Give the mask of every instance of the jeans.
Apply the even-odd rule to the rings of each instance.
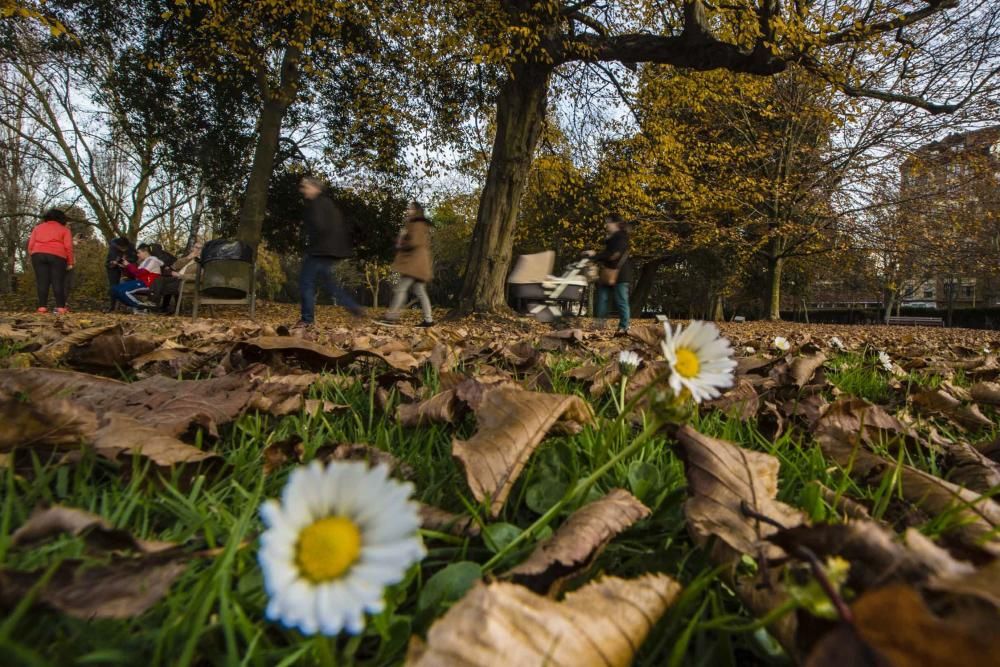
[[[129,307],[134,308],[146,309],[148,307],[138,300],[134,293],[141,290],[145,293],[149,290],[146,285],[142,280],[129,280],[120,283],[112,288],[112,294],[115,299]]]
[[[38,306],[43,308],[47,305],[50,288],[54,295],[57,308],[64,308],[66,304],[66,294],[65,289],[66,285],[67,259],[47,253],[35,253],[30,256],[36,280]]]
[[[607,312],[609,295],[613,294],[615,305],[619,312],[619,330],[627,330],[630,322],[629,287],[629,283],[619,283],[612,285],[598,285],[595,305],[596,315],[598,319],[603,320]]]
[[[399,281],[395,287],[391,304],[389,310],[386,314],[386,318],[393,320],[398,318],[400,310],[405,303],[411,289],[418,298],[422,309],[423,317],[425,322],[429,322],[433,321],[433,316],[431,304],[426,289],[425,283],[408,276],[401,276]]]
[[[363,308],[353,299],[349,293],[336,283],[332,271],[338,259],[330,257],[306,255],[302,263],[300,274],[301,306],[301,320],[308,324],[314,323],[317,283],[324,288],[327,293],[354,315],[359,315],[363,313]]]

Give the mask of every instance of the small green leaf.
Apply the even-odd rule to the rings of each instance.
[[[418,610],[422,611],[434,608],[440,605],[454,602],[460,599],[482,576],[482,571],[479,564],[467,561],[460,561],[449,565],[431,577],[420,593],[418,601]]]
[[[492,524],[486,527],[484,531],[484,537],[487,545],[494,554],[502,550],[521,534],[522,530],[516,526],[512,524],[500,522]]]
[[[549,479],[537,483],[531,486],[527,491],[525,498],[525,502],[529,509],[538,514],[542,514],[555,504],[566,494],[567,483]]]
[[[629,465],[628,476],[628,480],[631,492],[638,500],[643,501],[649,492],[654,489],[658,488],[660,484],[659,472],[656,467],[647,462],[639,461],[634,461]]]

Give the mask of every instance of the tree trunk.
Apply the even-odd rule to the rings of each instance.
[[[724,313],[724,305],[721,293],[717,292],[713,294],[711,304],[711,319],[714,321],[724,321],[725,318]]]
[[[471,241],[463,285],[454,314],[461,315],[477,312],[497,312],[505,307],[505,282],[510,265],[518,209],[545,117],[549,79],[552,69],[549,65],[528,64],[515,67],[500,91],[497,108],[496,136]]]
[[[769,265],[771,282],[770,287],[769,310],[768,318],[773,321],[777,321],[781,319],[780,308],[780,291],[784,257],[771,257],[768,260]]]
[[[659,258],[644,263],[638,267],[637,274],[630,297],[630,307],[633,313],[641,313],[648,301],[650,292],[659,269],[668,261],[664,258]]]
[[[266,71],[262,67],[257,71],[258,87],[261,93],[262,107],[258,130],[258,139],[246,191],[241,204],[237,239],[256,248],[262,237],[262,227],[266,212],[269,185],[273,170],[280,137],[281,125],[286,111],[297,96],[300,74],[299,66],[302,55],[303,45],[311,35],[315,17],[310,10],[302,15],[292,39],[283,54],[279,72],[279,84],[273,89]]]
[[[275,157],[278,146],[282,120],[287,107],[282,102],[267,98],[263,103],[259,126],[259,134],[247,187],[240,209],[237,238],[248,245],[256,246],[262,237],[262,227],[266,212],[269,185],[273,170]]]

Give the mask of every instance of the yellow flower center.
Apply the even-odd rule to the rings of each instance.
[[[700,363],[696,353],[686,348],[678,348],[675,353],[677,360],[674,368],[683,378],[692,378],[698,375],[700,368]]]
[[[297,546],[296,562],[304,577],[314,583],[320,583],[338,578],[345,573],[360,555],[361,537],[357,526],[349,519],[335,516],[322,519],[310,525],[301,531]]]

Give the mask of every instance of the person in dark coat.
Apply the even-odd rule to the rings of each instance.
[[[113,291],[121,281],[123,273],[119,260],[123,259],[127,262],[136,263],[138,260],[135,248],[127,238],[122,237],[114,239],[109,243],[106,264],[107,277],[111,302],[108,311],[113,311],[119,302],[114,295]]]
[[[595,307],[596,318],[603,322],[607,312],[609,299],[613,298],[619,314],[618,333],[627,333],[630,322],[629,287],[632,280],[632,266],[629,260],[629,236],[625,222],[619,215],[609,215],[605,221],[607,235],[604,249],[597,253],[589,253],[594,261],[603,269],[601,278],[598,282]],[[618,271],[612,283],[605,277],[610,273],[606,270]]]
[[[323,191],[323,184],[315,178],[307,177],[302,179],[299,190],[306,200],[306,208],[303,221],[304,255],[300,273],[301,318],[296,327],[310,326],[314,323],[316,294],[318,283],[341,305],[345,307],[356,317],[362,317],[365,311],[335,280],[333,272],[336,262],[353,256],[353,229],[346,221],[342,212]]]

